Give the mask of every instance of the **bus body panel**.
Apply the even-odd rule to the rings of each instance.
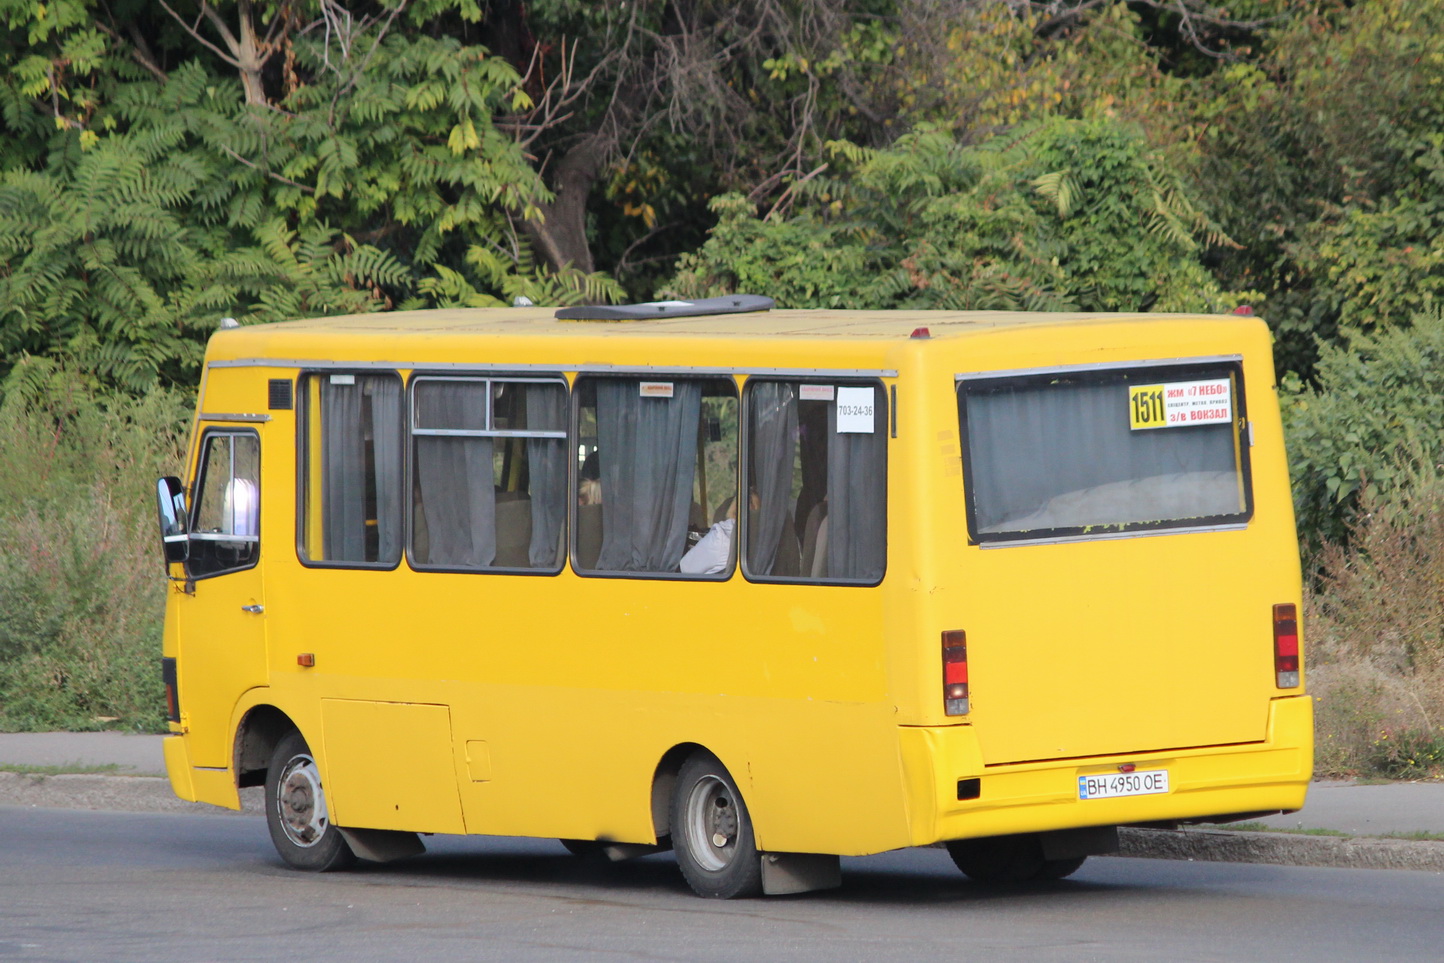
[[[679,746],[703,747],[723,760],[746,798],[762,849],[855,855],[970,836],[1286,809],[1301,806],[1312,753],[1307,696],[1275,687],[1268,607],[1299,600],[1298,567],[1267,331],[1256,319],[972,316],[919,312],[781,312],[739,320],[699,319],[656,326],[550,323],[537,310],[330,319],[218,333],[207,352],[206,412],[265,412],[267,382],[312,370],[477,371],[625,372],[734,371],[737,378],[823,369],[881,378],[896,427],[887,446],[887,574],[879,586],[750,583],[738,569],[725,582],[595,576],[448,572],[305,565],[298,556],[298,416],[275,410],[262,425],[262,559],[253,569],[197,580],[194,596],[172,593],[164,653],[178,660],[183,718],[166,748],[173,784],[181,797],[237,806],[233,745],[253,707],[274,707],[302,731],[319,763],[338,826],[656,842],[652,785],[665,758]],[[955,380],[972,372],[1239,355],[1252,434],[1253,517],[1240,528],[984,547],[970,542]],[[260,638],[237,646],[249,668],[235,673],[205,661],[204,605],[229,606],[242,577],[264,579]],[[1173,785],[1165,795],[1080,801],[1076,776],[1126,765],[1169,767]],[[940,633],[966,630],[974,700],[966,718],[943,713]],[[980,782],[978,799],[959,800],[960,779]],[[910,339],[903,327],[930,324],[938,337]]]

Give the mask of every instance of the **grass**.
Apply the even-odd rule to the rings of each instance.
[[[1252,832],[1264,832],[1311,836],[1350,837],[1354,835],[1345,831],[1321,828],[1288,828],[1271,826],[1257,821],[1246,821],[1236,823],[1226,824],[1216,827],[1229,831]]]
[[[56,765],[37,765],[0,763],[0,771],[32,776],[78,775],[91,775],[120,774],[121,767],[117,764],[86,764],[75,762]]]

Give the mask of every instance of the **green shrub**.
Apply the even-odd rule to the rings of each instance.
[[[100,391],[63,365],[31,359],[11,373],[0,408],[0,598],[0,730],[121,728],[154,731],[163,728],[163,693],[159,679],[160,633],[166,584],[162,576],[154,514],[154,479],[178,471],[189,414],[179,395],[161,390],[136,400]]]
[[[1360,492],[1368,486],[1378,507],[1391,505],[1417,474],[1432,475],[1444,460],[1444,428],[1439,399],[1444,396],[1444,314],[1437,310],[1416,315],[1411,326],[1367,333],[1354,331],[1341,346],[1321,345],[1315,384],[1305,384],[1292,375],[1282,380],[1281,397],[1299,530],[1306,546],[1344,539],[1357,516]]]
[[[1370,760],[1371,768],[1380,774],[1399,779],[1434,778],[1444,775],[1444,726],[1427,729],[1392,727],[1383,730],[1373,744]]]
[[[1316,698],[1316,769],[1325,774],[1366,774],[1397,777],[1408,767],[1433,764],[1418,735],[1398,735],[1438,732],[1439,720],[1444,720],[1444,476],[1415,474],[1407,487],[1398,487],[1387,503],[1365,490],[1347,543],[1327,542],[1317,556],[1318,574],[1305,591],[1305,655],[1309,689]],[[1403,739],[1411,752],[1391,756]]]

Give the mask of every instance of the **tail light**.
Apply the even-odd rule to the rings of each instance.
[[[178,701],[176,659],[171,657],[163,657],[162,661],[162,678],[165,690],[166,708],[166,719],[171,722],[180,722],[180,715]]]
[[[951,630],[942,632],[943,690],[945,715],[966,715],[969,711],[969,690],[965,632],[961,630]]]
[[[1290,603],[1274,604],[1273,611],[1273,625],[1276,683],[1278,688],[1296,688],[1300,683],[1299,637],[1296,605]]]

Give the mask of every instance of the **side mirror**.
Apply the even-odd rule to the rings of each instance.
[[[183,485],[179,478],[167,476],[160,479],[157,484],[157,499],[158,517],[164,557],[167,564],[187,561],[189,551],[188,516]]]

